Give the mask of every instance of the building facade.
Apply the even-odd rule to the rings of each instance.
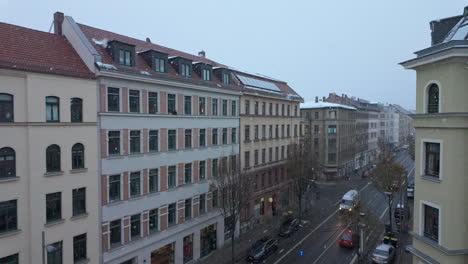
[[[92,74],[64,37],[8,24],[0,23],[0,35],[5,36],[0,39],[0,130],[0,142],[0,263],[99,263],[99,224],[98,171],[96,103],[96,82]]]
[[[466,235],[468,228],[468,193],[466,189],[468,185],[467,175],[468,167],[467,161],[468,157],[468,105],[465,100],[468,96],[468,77],[466,65],[468,54],[468,41],[465,36],[468,22],[468,6],[461,15],[431,22],[432,38],[432,46],[416,53],[417,57],[408,61],[401,63],[406,69],[412,69],[416,71],[417,80],[416,85],[416,112],[413,116],[416,132],[415,189],[413,230],[411,234],[413,238],[413,244],[407,248],[413,255],[413,263],[440,263],[449,264],[468,263],[468,239]]]

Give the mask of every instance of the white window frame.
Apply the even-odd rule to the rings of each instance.
[[[167,150],[168,152],[177,151],[178,151],[178,129],[176,128],[174,129],[167,129],[167,134],[166,138],[167,142],[166,141]],[[169,132],[170,130],[174,130],[176,131],[175,136],[175,150],[170,150],[169,147]]]
[[[178,109],[177,94],[173,93],[166,92],[166,113],[168,114],[172,114],[170,113],[169,113],[168,106],[169,108],[169,103],[168,98],[170,94],[175,96],[175,111],[177,112]],[[158,96],[158,102],[159,100],[159,94]],[[181,113],[177,113],[178,115]]]
[[[166,183],[166,190],[170,190],[175,189],[178,187],[178,165],[169,165],[171,166],[167,166],[167,173],[166,178],[167,176]],[[169,167],[171,167],[174,166],[175,168],[175,184],[174,188],[169,189]]]
[[[138,155],[144,153],[143,147],[144,149],[143,135],[143,131],[138,129],[129,129],[128,134],[128,154],[129,156],[134,155]],[[140,152],[133,153],[132,154],[130,150],[131,146],[131,132],[134,131],[139,131],[140,133]],[[148,135],[148,141],[149,139],[149,134]],[[159,136],[158,134],[158,138],[159,140]],[[148,132],[149,133],[149,129]],[[148,147],[149,149],[149,146]]]
[[[420,142],[420,158],[421,156],[420,163],[420,173],[419,173],[421,177],[425,177],[425,168],[426,156],[425,143],[436,143],[440,144],[440,157],[439,172],[439,176],[436,180],[442,181],[443,179],[443,163],[444,154],[443,156],[444,150],[444,145],[443,140],[426,138],[422,138]],[[432,176],[427,176],[430,177]]]
[[[107,85],[104,87],[106,88],[105,97],[105,111],[111,113],[119,113],[123,112],[122,105],[122,87],[109,86]],[[119,112],[109,111],[108,108],[108,88],[115,88],[119,89]]]
[[[127,97],[128,113],[132,113],[134,114],[138,113],[142,113],[142,103],[143,97],[142,99],[143,91],[140,89],[134,89],[128,88],[127,91]],[[131,112],[130,109],[130,90],[139,91],[139,112]]]
[[[142,178],[143,178],[143,171],[139,170],[135,170],[137,171],[132,171],[128,172],[128,198],[130,199],[139,197],[143,196],[143,184],[144,182]],[[135,172],[140,172],[140,192],[139,196],[131,197],[131,174]]]
[[[118,173],[119,177],[120,175],[120,193],[119,198],[121,198],[117,201],[111,202],[110,199],[110,183],[109,185],[110,180],[110,176],[113,176],[118,174],[112,174],[106,176],[107,178],[107,204],[111,204],[116,202],[124,200],[123,199],[123,177],[122,173]]]
[[[422,113],[427,114],[428,114],[427,108],[428,104],[428,98],[429,100],[428,94],[428,90],[432,84],[436,84],[438,86],[439,92],[439,98],[438,113],[441,113],[442,103],[442,86],[440,82],[436,80],[432,80],[428,82],[424,88],[423,93],[424,91],[423,100],[423,109]]]
[[[156,113],[150,115],[154,115],[159,114],[161,113],[160,104],[161,97],[160,96],[160,91],[151,90],[147,90],[147,96],[146,101],[147,99],[146,108],[146,113],[150,114],[149,111],[149,94],[150,92],[158,94],[157,95],[157,99],[156,103],[157,105],[157,109]],[[166,107],[167,109],[167,106]]]
[[[190,162],[189,165],[190,163],[191,171],[191,176],[190,174],[191,181],[192,182],[188,183],[185,181],[186,177],[185,172],[185,167],[188,163],[184,163],[184,179],[183,177],[184,184],[192,184],[194,183],[193,174],[194,174],[193,169],[194,165],[193,167],[193,162]]]
[[[109,132],[114,131],[118,131],[120,132],[120,136],[119,145],[120,143],[119,150],[119,155],[117,156],[122,156],[123,154],[123,130],[121,129],[113,130],[115,129],[108,129],[106,132],[106,142],[107,140],[106,150],[107,158],[109,158],[111,156],[109,152]],[[116,156],[117,155],[112,155],[112,157]]]
[[[160,192],[161,191],[160,180],[161,176],[160,178],[160,169],[159,167],[157,168],[152,168],[148,169],[148,178],[147,182],[148,190],[148,194],[155,194]],[[150,176],[149,178],[150,174],[149,171],[154,169],[157,169],[158,171],[158,175],[157,179],[158,183],[158,187],[156,192],[150,192]]]
[[[438,245],[442,245],[441,240],[442,242],[442,207],[429,201],[421,200],[419,202],[419,231],[418,229],[420,237],[425,237],[424,234],[424,205],[425,205],[438,209],[439,214],[438,217],[438,239],[437,243]],[[434,243],[436,243],[435,240]]]

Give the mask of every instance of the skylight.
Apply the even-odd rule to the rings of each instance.
[[[270,90],[280,92],[280,89],[274,83],[256,79],[236,74],[236,76],[244,85],[258,88]]]

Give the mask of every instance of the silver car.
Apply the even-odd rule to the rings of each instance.
[[[395,249],[392,245],[386,244],[380,244],[374,250],[371,257],[373,263],[384,264],[392,263],[393,260],[395,256]]]

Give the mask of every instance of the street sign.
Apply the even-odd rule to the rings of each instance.
[[[304,256],[304,251],[302,250],[299,251],[299,256]]]

